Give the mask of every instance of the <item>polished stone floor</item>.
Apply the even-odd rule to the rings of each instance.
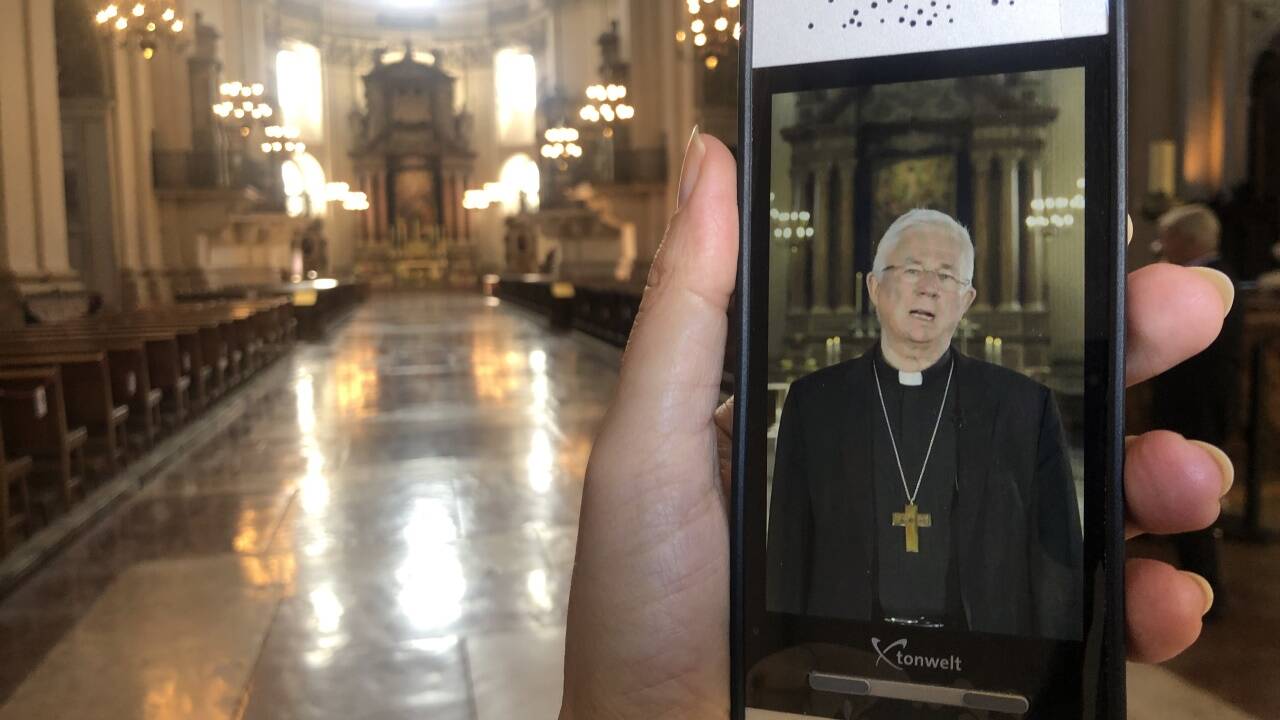
[[[235,425],[167,468],[0,604],[0,720],[95,719],[99,720],[481,720],[554,718],[559,702],[564,621],[583,475],[592,438],[616,381],[618,353],[576,336],[550,334],[541,320],[479,298],[422,295],[379,298],[366,306],[325,344],[303,347],[265,376],[274,388]],[[1248,720],[1200,684],[1263,718],[1280,717],[1273,662],[1251,670],[1235,662],[1227,680],[1200,653],[1174,668],[1137,671],[1133,685],[1139,720]],[[1249,659],[1268,660],[1261,640],[1244,637],[1253,618],[1275,631],[1279,589],[1274,579],[1239,597],[1241,625],[1225,625],[1205,646],[1226,654],[1238,639],[1255,649]],[[1230,559],[1243,576],[1252,554]]]

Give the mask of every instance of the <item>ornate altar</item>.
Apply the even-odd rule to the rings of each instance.
[[[813,219],[808,237],[779,256],[779,291],[787,296],[786,308],[777,308],[781,327],[770,351],[777,360],[820,362],[824,343],[833,337],[842,338],[835,360],[847,349],[856,355],[875,341],[878,327],[865,290],[865,274],[870,271],[877,242],[894,219],[912,208],[927,207],[948,213],[970,228],[976,247],[975,285],[979,296],[960,331],[960,345],[977,340],[968,351],[981,354],[984,334],[1005,339],[1003,363],[1028,371],[1045,371],[1053,360],[1047,338],[1070,333],[1052,328],[1047,300],[1051,260],[1045,234],[1024,224],[1033,197],[1040,192],[1045,142],[1060,114],[1041,74],[1024,74],[946,80],[804,93],[797,96],[793,123],[780,129],[790,160],[793,210]],[[1083,282],[1063,272],[1061,282]],[[1057,245],[1072,251],[1065,239]]]
[[[407,47],[401,59],[386,63],[387,52],[378,51],[374,70],[364,77],[367,112],[356,117],[356,147],[352,153],[361,190],[367,194],[370,202],[357,251],[356,274],[381,287],[420,287],[465,286],[475,282],[475,251],[462,199],[473,169],[469,116],[454,112],[455,79],[437,66],[434,56],[424,63],[425,55]]]

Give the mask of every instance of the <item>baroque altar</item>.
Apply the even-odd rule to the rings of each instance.
[[[356,254],[356,274],[380,287],[465,287],[475,282],[475,248],[462,200],[474,166],[469,115],[454,112],[455,78],[440,69],[434,56],[409,49],[391,63],[383,50],[376,53],[374,69],[364,77],[367,111],[356,118],[356,146],[352,154],[361,189],[370,198]]]

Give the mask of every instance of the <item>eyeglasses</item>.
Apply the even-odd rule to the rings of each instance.
[[[964,280],[943,271],[932,271],[916,266],[886,266],[885,271],[898,271],[903,282],[907,285],[913,287],[918,285],[927,276],[933,276],[944,291],[949,292],[956,292],[970,285],[970,281]]]

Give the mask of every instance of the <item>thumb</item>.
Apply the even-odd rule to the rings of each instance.
[[[680,189],[680,204],[653,265],[623,362],[615,409],[642,421],[640,425],[626,425],[676,433],[694,433],[708,428],[719,397],[728,321],[727,311],[735,285],[738,253],[737,183],[735,159],[720,141],[695,131],[687,151]]]

